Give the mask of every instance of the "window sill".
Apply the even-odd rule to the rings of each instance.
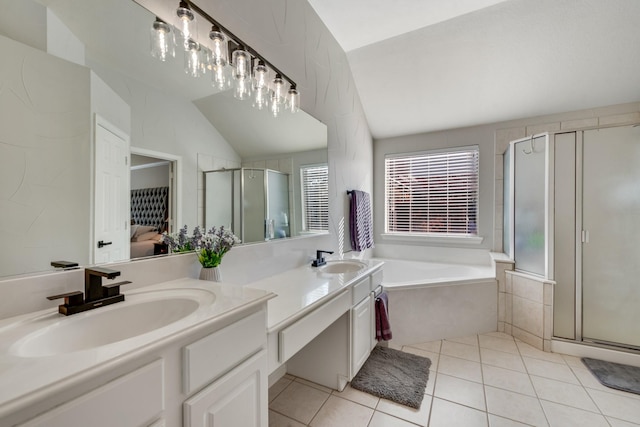
[[[392,241],[407,242],[436,243],[441,243],[464,246],[473,246],[482,244],[484,238],[477,236],[459,236],[449,235],[443,236],[432,234],[428,235],[422,234],[398,233],[383,233],[381,236],[382,240]]]

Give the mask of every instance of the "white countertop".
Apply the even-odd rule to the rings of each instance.
[[[193,292],[205,295],[210,292],[216,296],[213,304],[205,304],[184,318],[141,335],[97,347],[66,353],[36,357],[16,356],[15,344],[27,334],[40,328],[57,324],[71,318],[82,320],[82,316],[103,310],[109,310],[127,304],[127,300],[111,305],[66,317],[51,309],[0,320],[0,418],[39,399],[111,369],[114,365],[133,361],[143,353],[163,346],[174,340],[207,328],[214,330],[216,325],[222,325],[229,319],[264,303],[275,296],[267,291],[256,290],[230,284],[217,283],[185,278],[124,292],[133,301],[136,295],[158,290],[164,291],[189,289]]]
[[[295,269],[289,270],[262,280],[245,285],[245,288],[272,292],[278,296],[268,301],[268,318],[267,325],[268,333],[277,330],[296,320],[323,303],[335,296],[343,289],[367,275],[380,268],[385,262],[378,260],[370,260],[348,259],[344,261],[358,261],[366,265],[363,269],[353,273],[335,274],[327,274],[309,264]],[[330,262],[339,260],[327,260]]]

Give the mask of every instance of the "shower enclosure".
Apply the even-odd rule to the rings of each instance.
[[[245,243],[290,237],[289,175],[275,170],[256,168],[240,168],[209,171],[204,172],[205,181],[205,204],[204,215],[206,228],[223,225],[232,231]]]
[[[514,258],[516,270],[555,281],[553,316],[553,335],[557,338],[613,347],[640,350],[640,265],[640,183],[640,127],[625,126],[541,135],[512,142],[505,158],[505,251]]]

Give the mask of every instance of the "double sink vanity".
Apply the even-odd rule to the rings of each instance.
[[[243,286],[184,278],[124,291],[125,301],[64,317],[53,308],[0,320],[0,425],[5,426],[182,426],[268,426],[268,385],[288,372],[340,391],[363,364],[375,344],[374,301],[382,280],[382,262],[370,260],[328,261],[321,267],[303,266]]]

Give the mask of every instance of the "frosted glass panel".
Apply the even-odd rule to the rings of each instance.
[[[268,193],[268,209],[267,220],[273,220],[274,228],[274,238],[290,237],[289,228],[289,175],[269,170],[267,171]]]
[[[545,271],[545,168],[546,136],[531,139],[514,144],[514,179],[514,256],[516,269],[544,276]]]
[[[233,230],[233,171],[224,171],[205,173],[205,228],[209,229],[214,226],[216,227],[223,226],[228,229]]]
[[[588,235],[588,241],[582,244],[583,302],[583,339],[589,340],[612,342],[640,348],[640,229],[640,140],[640,127],[622,127],[588,131],[584,132],[583,162],[584,166],[583,181],[583,229]]]
[[[242,240],[246,242],[252,242],[265,240],[265,217],[266,210],[264,170],[260,169],[243,169],[243,235]]]

